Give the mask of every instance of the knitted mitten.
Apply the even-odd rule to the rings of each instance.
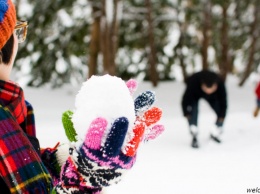
[[[97,194],[101,192],[102,188],[119,182],[124,172],[130,169],[135,164],[137,150],[141,142],[156,138],[164,129],[164,126],[155,124],[161,119],[162,112],[158,107],[151,107],[155,101],[155,93],[148,91],[141,94],[133,101],[132,95],[136,89],[137,83],[133,80],[129,80],[126,84],[122,79],[106,75],[101,77],[93,76],[83,85],[77,96],[76,100],[74,113],[70,111],[65,112],[63,116],[63,123],[66,133],[71,143],[64,148],[58,149],[56,154],[59,161],[62,165],[60,180],[54,189],[56,193],[75,193]]]

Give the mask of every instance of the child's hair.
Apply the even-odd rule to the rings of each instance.
[[[14,36],[12,35],[8,40],[4,46],[0,51],[0,63],[7,64],[9,64],[10,61],[13,53],[14,41]]]
[[[207,70],[203,70],[201,73],[201,84],[207,85],[205,86],[208,87],[212,87],[212,85],[213,85],[217,83],[218,83],[219,79],[218,75],[215,73]]]

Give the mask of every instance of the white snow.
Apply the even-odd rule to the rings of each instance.
[[[134,166],[125,176],[121,182],[106,189],[105,194],[244,194],[249,193],[247,189],[260,188],[260,178],[259,174],[260,170],[260,117],[254,118],[252,113],[255,106],[254,83],[248,82],[245,86],[241,88],[237,86],[238,81],[234,77],[229,77],[227,85],[229,105],[223,138],[223,143],[218,144],[210,140],[209,135],[209,129],[215,121],[215,116],[207,104],[203,101],[200,102],[199,126],[200,130],[199,140],[200,146],[199,150],[190,148],[191,139],[187,127],[186,121],[182,115],[180,104],[182,93],[185,85],[181,82],[161,82],[157,88],[153,88],[149,82],[139,83],[138,89],[135,93],[136,95],[147,90],[151,90],[155,92],[157,98],[156,105],[163,109],[163,116],[160,123],[165,124],[165,132],[155,140],[142,145],[139,150],[137,160]],[[58,141],[63,142],[67,142],[65,134],[62,127],[61,118],[62,113],[68,109],[73,110],[76,95],[79,89],[68,86],[54,90],[47,88],[41,88],[37,89],[29,88],[24,88],[25,96],[32,104],[35,110],[37,129],[37,134],[42,147],[53,147]]]

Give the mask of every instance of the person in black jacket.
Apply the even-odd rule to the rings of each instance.
[[[216,122],[214,127],[212,127],[211,134],[211,138],[217,142],[221,143],[220,135],[222,134],[222,128],[224,120],[226,115],[227,107],[227,97],[226,88],[224,82],[219,75],[211,71],[204,70],[193,74],[187,78],[186,83],[186,89],[183,95],[182,100],[182,108],[184,116],[187,118],[189,125],[189,129],[192,136],[192,147],[197,148],[199,147],[197,138],[198,132],[198,103],[201,98],[205,99],[209,104],[216,114],[217,117]]]

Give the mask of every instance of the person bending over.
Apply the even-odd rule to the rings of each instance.
[[[211,133],[211,137],[215,142],[221,143],[221,135],[223,131],[223,125],[226,114],[227,108],[227,95],[226,88],[224,82],[219,75],[211,71],[207,70],[202,70],[202,71],[195,73],[186,79],[186,88],[182,98],[182,111],[188,122],[189,126],[190,133],[192,137],[192,142],[191,146],[194,148],[199,148],[198,139],[198,115],[199,111],[198,107],[200,99],[205,99],[209,104],[216,114],[216,120],[215,124],[210,128]]]

